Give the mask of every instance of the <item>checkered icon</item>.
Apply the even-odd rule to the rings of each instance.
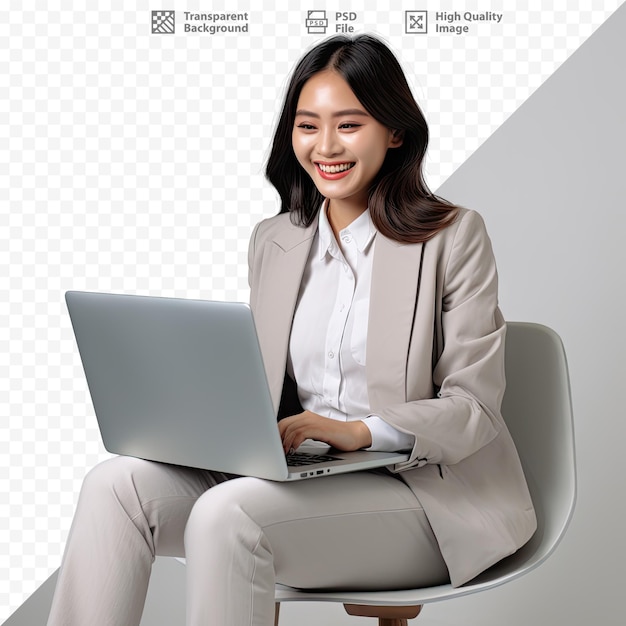
[[[152,11],[152,34],[173,34],[175,31],[175,11]]]

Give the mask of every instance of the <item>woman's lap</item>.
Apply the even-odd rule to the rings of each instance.
[[[406,485],[395,477],[376,472],[359,472],[288,483],[279,483],[252,478],[244,478],[220,485],[203,495],[194,508],[192,515],[226,510],[235,503],[260,526],[272,549],[277,582],[302,588],[391,588],[414,587],[446,582],[447,571],[434,536],[419,501]]]
[[[101,488],[114,488],[125,508],[134,524],[150,528],[153,540],[153,554],[185,557],[185,531],[191,518],[197,536],[206,532],[214,542],[221,542],[237,525],[242,513],[260,528],[271,546],[277,582],[304,588],[347,586],[365,588],[415,586],[435,584],[447,580],[447,571],[428,522],[419,501],[403,481],[383,472],[361,472],[283,483],[248,477],[234,477],[215,472],[157,463],[126,457],[116,457],[95,468],[85,480],[102,482]],[[194,551],[194,539],[188,532],[186,552]]]

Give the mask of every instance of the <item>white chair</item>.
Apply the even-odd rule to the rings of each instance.
[[[506,343],[506,369],[507,387],[503,402],[503,414],[520,454],[538,518],[538,528],[532,539],[516,553],[498,563],[464,586],[457,588],[448,585],[410,590],[369,592],[309,592],[276,585],[276,626],[278,621],[280,603],[292,601],[307,601],[342,602],[350,615],[379,617],[379,626],[407,626],[407,620],[417,616],[423,604],[463,596],[498,586],[522,576],[537,567],[550,556],[563,536],[572,516],[576,497],[576,483],[574,437],[568,370],[564,348],[558,335],[547,327],[535,323],[508,323]]]

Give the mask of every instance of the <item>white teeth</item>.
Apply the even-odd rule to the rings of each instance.
[[[354,163],[345,163],[337,165],[332,165],[328,166],[320,163],[317,164],[320,170],[326,173],[337,173],[345,171],[353,167]]]

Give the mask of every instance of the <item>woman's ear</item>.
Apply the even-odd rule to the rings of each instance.
[[[392,130],[392,134],[390,138],[389,145],[388,147],[392,148],[396,148],[401,146],[403,142],[404,136],[404,130]]]

